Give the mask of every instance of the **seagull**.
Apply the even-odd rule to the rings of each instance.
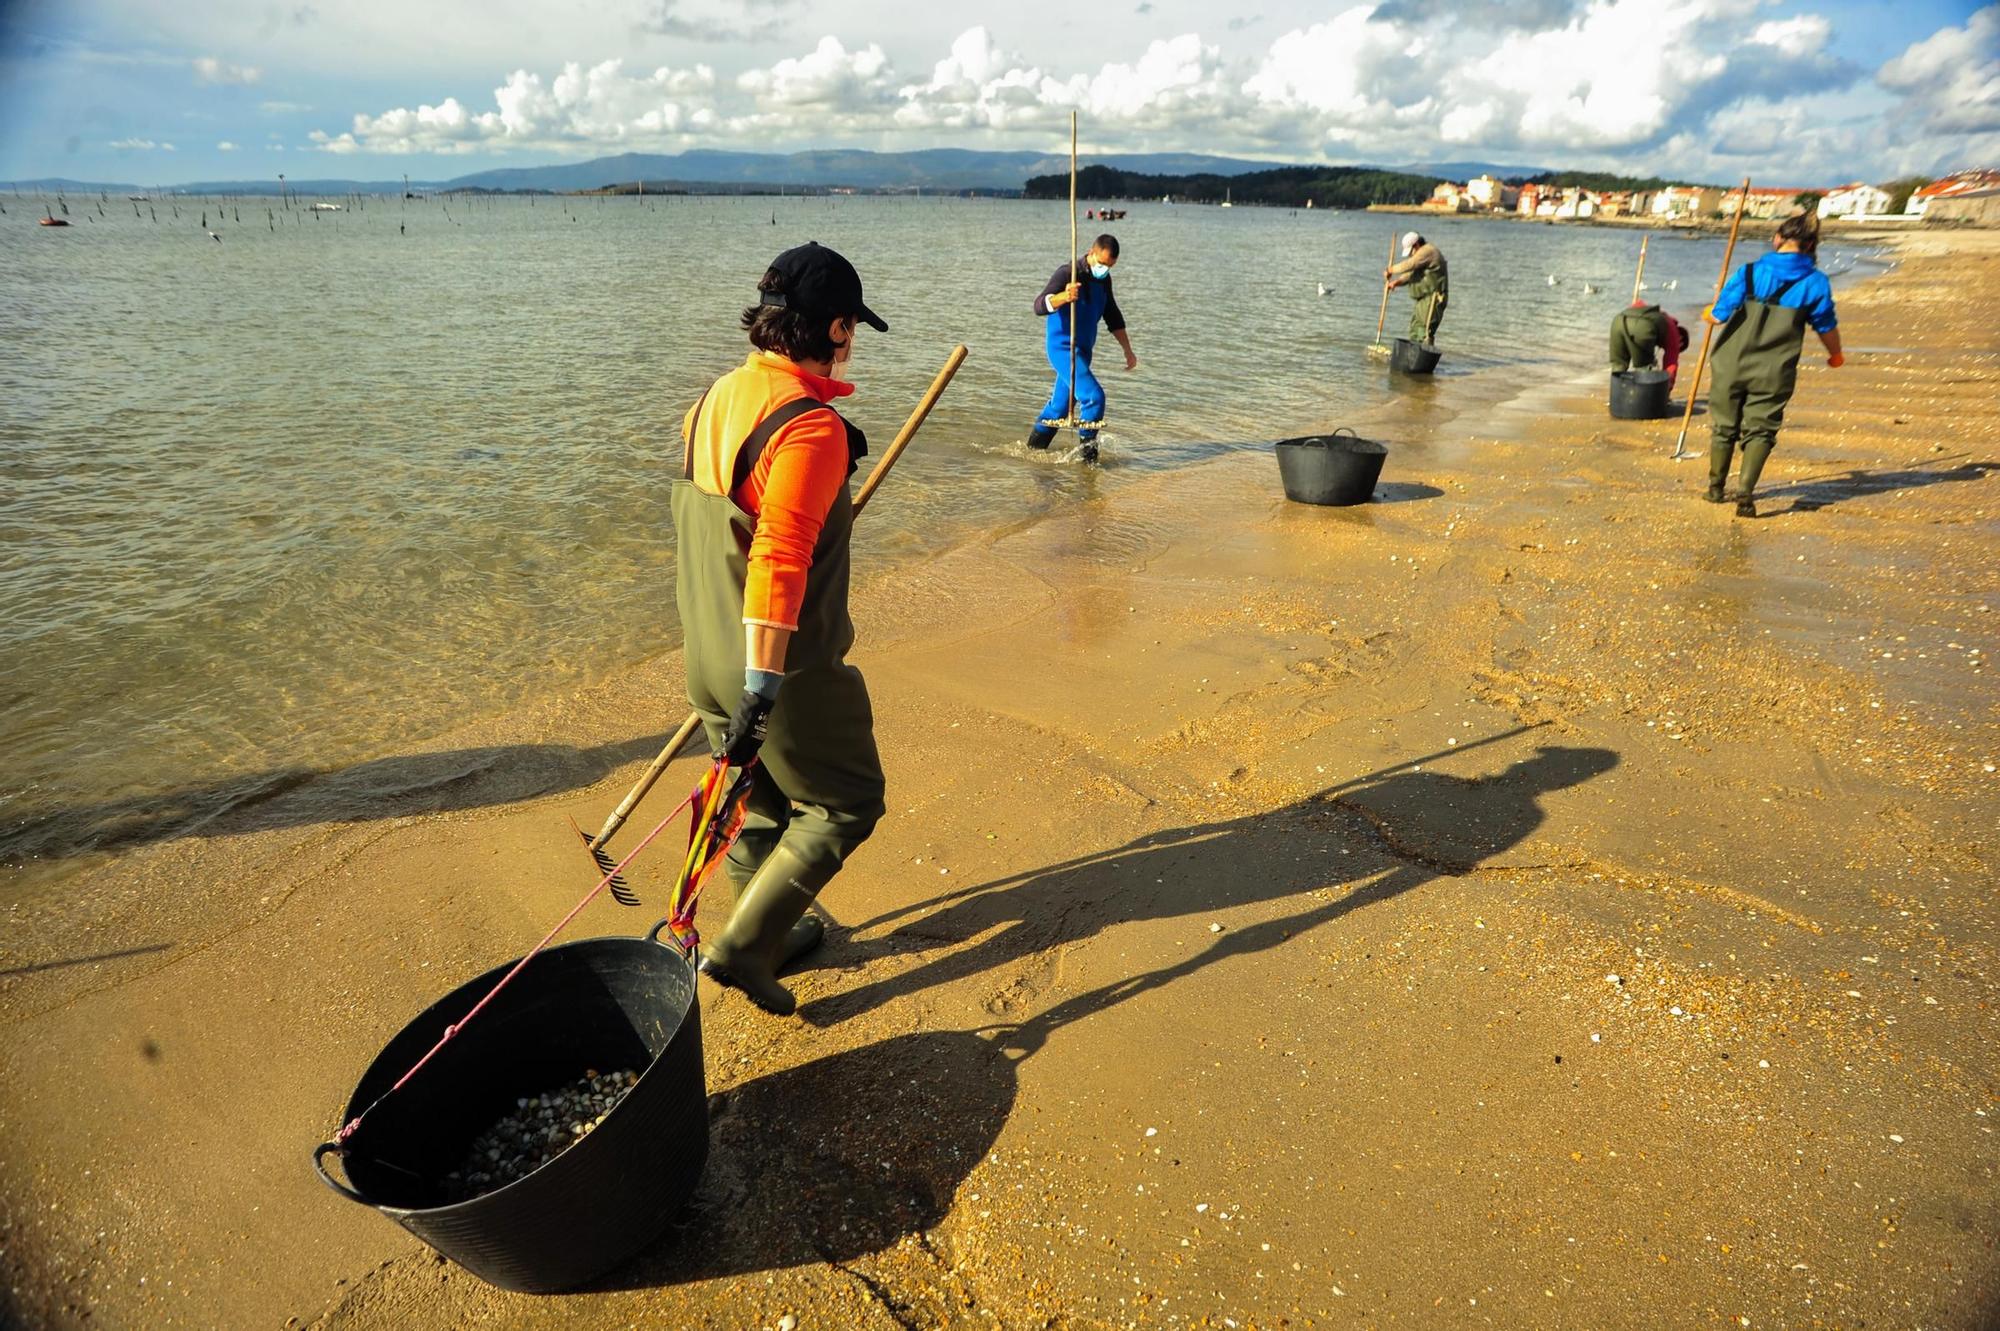
[[[1587,283],[1583,284],[1583,293],[1587,295],[1597,294],[1600,290],[1597,286]]]
[[[205,233],[212,239],[219,243],[221,242],[221,236],[212,230],[205,230]]]
[[[1317,283],[1317,295],[1323,298],[1329,294],[1329,289],[1324,282]]]
[[[1667,281],[1664,285],[1664,289],[1671,291],[1677,289],[1678,283],[1678,278]]]
[[[1553,287],[1559,284],[1559,279],[1553,274],[1548,274],[1546,280],[1548,286]]]

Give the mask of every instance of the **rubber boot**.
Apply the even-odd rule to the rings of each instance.
[[[1038,426],[1030,430],[1025,442],[1027,448],[1033,450],[1044,450],[1049,448],[1055,437],[1056,430]]]
[[[1763,468],[1775,445],[1775,440],[1767,437],[1755,437],[1745,441],[1739,480],[1738,498],[1746,500],[1752,498]]]
[[[789,930],[784,944],[780,951],[777,969],[782,972],[821,945],[825,936],[825,922],[809,909]],[[733,917],[735,905],[743,899],[746,884],[732,882],[733,897],[731,911]]]
[[[1735,447],[1733,440],[1717,439],[1711,444],[1708,496],[1711,502],[1722,502]]]
[[[742,892],[728,925],[706,950],[701,969],[719,983],[740,989],[758,1006],[775,1015],[790,1016],[797,1006],[794,996],[775,978],[795,925],[801,923],[818,892],[837,870],[837,864],[812,864],[782,844],[772,852]]]

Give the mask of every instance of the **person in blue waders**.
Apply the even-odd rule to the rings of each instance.
[[[1097,456],[1095,423],[1103,421],[1106,392],[1090,366],[1100,320],[1122,347],[1128,372],[1138,366],[1112,286],[1111,271],[1119,256],[1119,242],[1109,233],[1098,236],[1089,251],[1073,267],[1067,263],[1059,267],[1034,302],[1035,313],[1045,319],[1045,351],[1056,375],[1054,390],[1025,441],[1030,449],[1048,449],[1058,430],[1043,423],[1071,416],[1071,327],[1076,328],[1074,402],[1081,459],[1093,462]]]

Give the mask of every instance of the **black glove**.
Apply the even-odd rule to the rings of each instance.
[[[743,767],[756,757],[767,734],[768,720],[775,701],[746,689],[732,712],[722,739],[722,748],[718,755],[732,766]]]

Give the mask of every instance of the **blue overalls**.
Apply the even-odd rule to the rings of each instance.
[[[1092,278],[1086,265],[1078,268],[1081,287],[1078,300],[1045,317],[1045,352],[1057,376],[1051,397],[1037,417],[1037,431],[1048,429],[1039,422],[1064,418],[1070,414],[1070,320],[1079,318],[1076,348],[1075,417],[1082,422],[1099,423],[1105,414],[1106,394],[1090,364],[1100,324],[1112,297],[1108,281]],[[1085,427],[1077,429],[1078,442],[1087,444],[1096,440],[1097,429]]]

